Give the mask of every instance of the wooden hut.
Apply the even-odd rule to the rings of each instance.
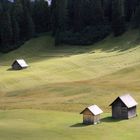
[[[26,64],[25,60],[21,59],[18,59],[14,61],[12,65],[12,69],[17,70],[19,70],[24,69],[28,67],[27,62]]]
[[[104,112],[96,105],[91,105],[93,106],[90,106],[84,109],[80,114],[83,114],[83,123],[86,124],[96,124],[100,122],[100,114]]]
[[[136,109],[136,107],[138,103],[128,94],[124,95],[123,95],[116,98],[115,101],[114,101],[109,105],[112,106],[112,116],[113,118],[122,119],[127,119],[137,116]]]

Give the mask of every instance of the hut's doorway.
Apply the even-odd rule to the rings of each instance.
[[[117,106],[117,116],[120,117],[122,116],[122,113],[121,106]]]
[[[91,124],[92,122],[92,120],[91,115],[85,115],[84,118],[84,123],[87,124]]]

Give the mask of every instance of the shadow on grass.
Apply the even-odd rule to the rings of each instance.
[[[19,49],[17,54],[16,55],[16,51],[11,55],[7,55],[10,56],[8,59],[5,57],[3,58],[6,58],[7,62],[13,60],[13,59],[22,57],[27,60],[29,61],[29,63],[42,61],[43,60],[55,59],[57,58],[70,57],[74,55],[78,55],[86,53],[93,54],[97,52],[94,50],[99,49],[103,51],[110,52],[116,51],[121,52],[122,52],[131,48],[136,48],[133,50],[129,50],[133,52],[140,43],[140,39],[137,37],[139,36],[137,31],[129,31],[122,35],[123,36],[115,37],[111,36],[111,35],[100,41],[92,44],[83,46],[81,45],[60,45],[60,47],[54,45],[54,38],[52,38],[48,33],[46,37],[46,34],[43,35],[33,39],[24,43],[25,44],[20,46],[23,48],[29,48],[27,52],[26,49],[24,51]],[[9,65],[4,62],[4,66],[8,66]],[[3,62],[3,60],[0,60],[0,62]],[[2,57],[4,56],[3,54]]]
[[[82,123],[76,123],[76,124],[69,126],[72,127],[83,127],[90,126]]]
[[[7,71],[16,71],[14,69],[10,68],[8,68]]]
[[[7,71],[20,71],[28,69],[26,68],[18,69],[8,68]]]
[[[106,118],[102,118],[101,121],[102,122],[118,122],[124,120],[122,119],[117,119],[110,117],[104,117]]]

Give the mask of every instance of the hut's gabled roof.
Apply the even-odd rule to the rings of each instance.
[[[27,67],[28,67],[27,62],[26,64],[25,60],[21,59],[18,59],[14,61],[17,62],[22,68]]]
[[[115,100],[115,101],[110,104],[110,106],[118,99],[120,99],[126,106],[126,107],[130,108],[136,106],[138,104],[133,97],[128,94],[120,96]]]
[[[82,113],[87,109],[94,115],[98,115],[104,112],[96,105],[91,105],[93,106],[90,106],[84,109],[80,114],[84,114]]]

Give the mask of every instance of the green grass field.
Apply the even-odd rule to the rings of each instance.
[[[0,54],[0,114],[0,140],[45,140],[49,139],[56,140],[68,140],[72,139],[77,140],[85,139],[112,140],[127,140],[131,139],[136,140],[140,139],[139,129],[140,117],[135,118],[130,120],[118,121],[113,120],[110,118],[111,114],[109,104],[119,95],[126,93],[130,93],[135,98],[137,102],[140,102],[140,46],[138,37],[139,33],[136,31],[130,31],[119,37],[115,38],[111,36],[108,37],[102,41],[93,45],[87,46],[74,46],[64,45],[56,47],[55,48],[53,39],[49,36],[42,36],[31,40],[27,42],[20,48],[7,54]],[[83,126],[81,123],[83,118],[79,114],[80,111],[87,106],[92,104],[97,104],[103,109],[104,113],[102,116],[103,119],[101,124],[94,126]],[[19,71],[14,71],[10,69],[12,62],[17,58],[22,58],[26,60],[30,67],[27,69]],[[138,114],[140,111],[139,106],[138,108]]]
[[[140,120],[138,117],[133,119],[133,120],[116,121],[111,119],[109,114],[105,113],[102,117],[103,118],[101,123],[95,126],[91,125],[86,126],[81,124],[81,120],[82,118],[79,114],[75,113],[62,112],[56,111],[55,111],[33,110],[13,110],[9,111],[0,111],[0,139],[3,140],[51,140],[49,139],[56,140],[83,140],[85,139],[92,140],[96,139],[101,140],[111,139],[112,140],[132,140],[130,139],[136,140],[140,139],[139,131],[140,127]]]

